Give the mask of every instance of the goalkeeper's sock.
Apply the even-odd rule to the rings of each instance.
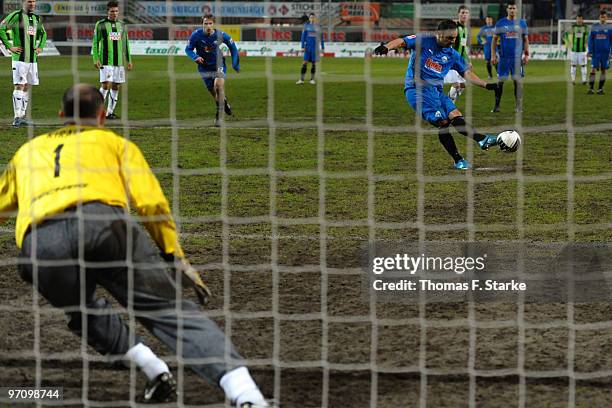
[[[110,97],[108,105],[107,114],[108,115],[112,114],[113,113],[117,103],[119,90],[110,89]]]
[[[591,90],[594,88],[595,78],[596,75],[593,71],[590,75],[589,82],[589,86]]]
[[[605,72],[602,71],[600,75],[599,85],[599,89],[602,90],[604,86],[604,84],[606,79]]]
[[[29,102],[29,93],[26,91],[22,91],[22,104],[21,108],[20,117],[25,117],[26,115],[27,109]]]
[[[228,399],[234,403],[234,405],[239,407],[243,404],[248,403],[255,404],[265,404],[265,400],[261,392],[252,378],[247,368],[243,366],[232,370],[223,375],[219,383],[219,384],[224,391]]]
[[[453,159],[456,163],[463,158],[459,153],[454,140],[451,134],[448,126],[439,129],[439,140],[445,149]]]
[[[466,123],[463,116],[459,116],[452,119],[451,123],[456,130],[464,136],[472,138],[474,141],[479,142],[485,139],[486,135],[478,133],[472,126]]]
[[[300,78],[303,82],[307,69],[307,65],[305,64],[303,64],[301,70],[301,74]]]
[[[138,343],[138,344],[129,349],[125,355],[126,359],[134,363],[142,370],[149,380],[153,380],[159,375],[170,371],[166,363],[155,355],[151,349],[142,343]]]
[[[20,90],[14,90],[13,93],[13,101],[14,113],[14,117],[17,118],[21,117],[20,115],[22,108],[22,91]]]
[[[575,82],[576,74],[576,65],[571,65],[570,70],[570,75],[572,82]]]
[[[316,69],[316,65],[313,61],[311,68],[311,80],[314,80]]]
[[[105,90],[102,86],[99,90],[103,97],[103,100],[106,101],[107,96],[109,92],[110,91],[106,89]]]

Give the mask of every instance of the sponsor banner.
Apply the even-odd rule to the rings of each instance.
[[[420,16],[424,19],[452,19],[457,17],[458,9],[459,4],[453,3],[429,3],[420,5]],[[386,4],[382,6],[382,16],[388,18],[413,18],[415,12],[413,3],[396,3]],[[482,13],[483,16],[490,15],[497,17],[499,13],[499,4],[470,4],[470,19],[479,19]]]
[[[243,17],[262,18],[266,17],[277,18],[299,18],[306,14],[313,12],[319,14],[337,14],[339,7],[338,3],[282,2],[271,2],[267,3],[259,2],[221,2],[219,8],[217,2],[202,2],[176,1],[172,2],[172,7],[168,9],[166,1],[145,1],[137,3],[137,12],[153,17],[165,17],[172,12],[172,16],[183,17],[198,17],[204,14],[211,13],[222,18],[225,17]]]
[[[530,54],[529,58],[532,60],[563,60],[567,58],[567,51],[565,48],[561,49],[558,45],[546,44],[530,44],[529,47]]]
[[[107,15],[107,1],[38,1],[36,5],[36,13],[42,15],[75,15],[79,16],[90,15]],[[21,1],[10,0],[4,2],[4,12],[7,13],[19,9],[23,6]]]
[[[268,56],[272,57],[281,56],[301,56],[301,44],[298,42],[271,42],[255,41],[253,42],[243,42],[237,43],[238,48],[241,55],[252,56]],[[185,41],[133,41],[130,43],[132,55],[184,55]],[[379,44],[375,43],[345,43],[338,42],[326,44],[325,51],[325,56],[332,57],[363,57],[370,54],[374,48]],[[226,55],[230,52],[223,46]]]
[[[255,28],[255,40],[260,41],[294,41],[300,38],[302,31],[302,27],[282,28],[270,27],[272,28]],[[327,31],[323,31],[323,38],[325,42],[331,41],[336,42],[346,42],[346,32],[340,31],[332,31],[329,36]]]
[[[380,3],[364,3],[346,2],[344,3],[340,3],[340,17],[343,22],[361,22],[368,21],[375,22],[380,19]]]
[[[177,40],[183,40],[187,41],[194,30],[198,28],[197,26],[183,26],[179,25],[173,26],[168,29],[168,27],[154,28],[150,25],[131,25],[127,25],[129,38],[131,40],[166,40],[170,38]],[[86,24],[68,25],[65,29],[67,40],[92,40],[95,26],[95,24]],[[220,25],[219,28],[230,35],[236,42],[241,40],[241,25]]]
[[[76,25],[68,25],[66,28],[66,39],[69,40],[85,39],[89,40],[93,39],[95,24],[78,24]],[[149,27],[142,27],[135,25],[128,25],[128,36],[130,40],[154,40],[154,30]]]

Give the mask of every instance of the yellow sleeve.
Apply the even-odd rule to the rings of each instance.
[[[18,204],[15,169],[12,161],[11,160],[0,177],[0,222],[4,222],[10,216],[4,212],[14,211],[18,208]]]
[[[133,142],[123,141],[123,148],[121,153],[121,173],[132,204],[139,215],[143,217],[155,217],[159,219],[149,221],[145,220],[143,223],[158,246],[166,254],[171,254],[182,258],[184,254],[178,240],[175,223],[170,212],[169,204],[155,176],[139,148]]]

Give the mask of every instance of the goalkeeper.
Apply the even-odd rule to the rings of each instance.
[[[137,319],[154,335],[172,350],[181,349],[181,359],[211,359],[190,366],[198,374],[223,388],[228,398],[237,405],[266,406],[265,400],[233,347],[228,342],[228,360],[224,360],[226,339],[223,332],[191,300],[176,300],[177,288],[159,254],[179,271],[175,278],[194,287],[201,303],[211,294],[198,273],[187,261],[180,246],[168,202],[148,164],[137,146],[102,127],[105,119],[104,103],[101,93],[93,86],[80,84],[72,87],[63,95],[62,115],[66,120],[65,127],[33,139],[21,147],[13,157],[0,177],[0,212],[17,211],[16,241],[21,250],[19,273],[25,281],[36,283],[37,290],[54,306],[65,309],[71,330],[86,337],[88,344],[101,354],[128,357],[141,340],[135,335],[135,343],[130,343],[130,329],[118,314],[110,313],[110,304],[103,298],[95,298],[96,286],[101,285],[123,306],[134,310]],[[169,372],[164,372],[146,387],[145,398],[152,402],[166,401],[176,396],[176,384]],[[137,221],[130,216],[128,197],[133,210],[143,219],[143,223],[160,250],[154,247]],[[82,313],[87,313],[87,333],[81,333]]]
[[[224,87],[227,68],[223,54],[219,46],[224,43],[229,49],[232,57],[232,67],[236,72],[240,72],[239,55],[238,50],[232,38],[225,32],[215,29],[215,19],[213,15],[208,14],[203,17],[203,27],[193,32],[185,49],[186,55],[198,64],[198,70],[208,90],[214,99],[216,104],[215,126],[220,126],[220,104],[223,103],[223,110],[228,116],[232,116],[232,111],[225,95]]]
[[[438,24],[436,35],[425,34],[413,35],[393,40],[385,45],[378,46],[374,51],[378,55],[386,54],[391,50],[401,47],[413,50],[406,73],[404,93],[408,102],[414,110],[420,114],[422,118],[439,129],[439,140],[454,161],[455,168],[461,170],[470,169],[470,164],[459,153],[449,128],[451,125],[462,135],[472,138],[484,151],[497,144],[496,136],[483,134],[478,132],[466,122],[461,112],[444,92],[443,87],[445,75],[452,69],[469,81],[488,90],[497,90],[497,84],[489,84],[482,80],[468,68],[465,62],[458,52],[451,47],[457,37],[457,24],[451,20],[444,20]]]

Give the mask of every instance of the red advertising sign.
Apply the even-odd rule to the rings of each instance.
[[[375,22],[379,20],[380,16],[380,3],[352,3],[346,2],[340,4],[340,16],[342,21],[351,22],[361,22],[368,21]]]

